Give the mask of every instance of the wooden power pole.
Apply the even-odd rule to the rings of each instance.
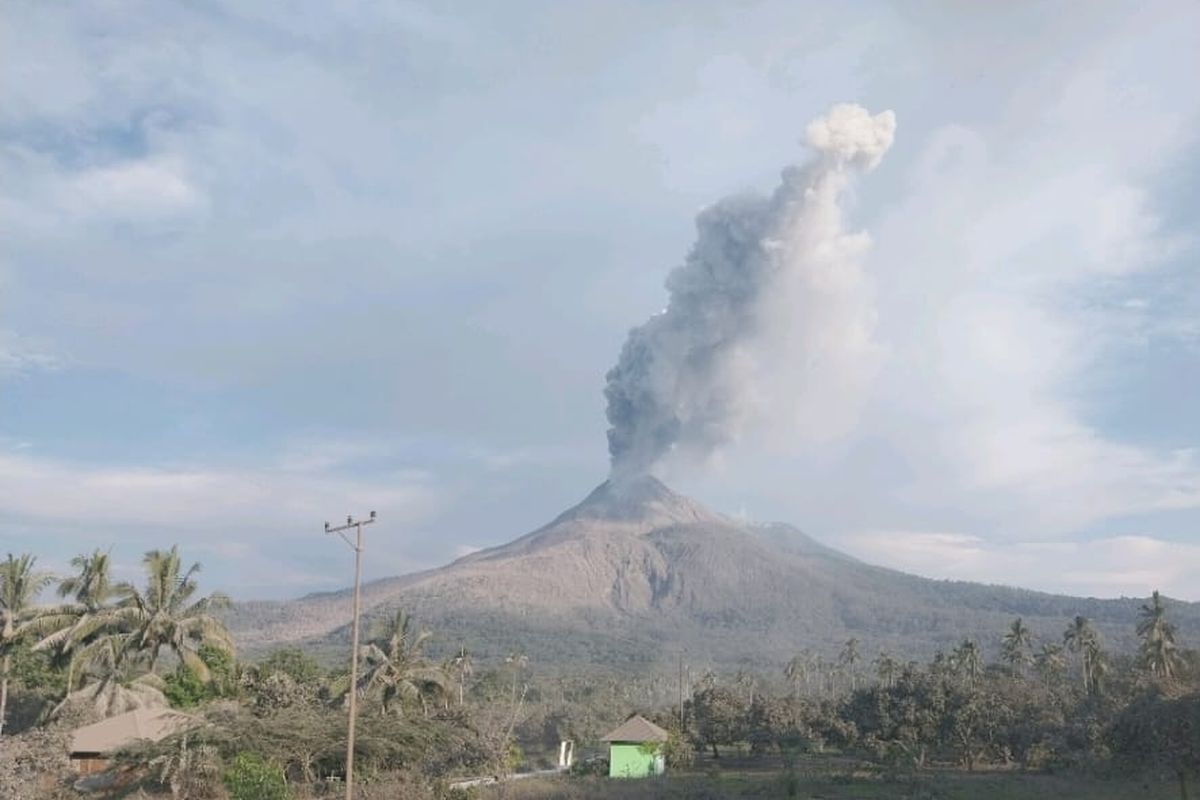
[[[363,547],[362,526],[376,521],[376,511],[371,511],[368,520],[356,520],[348,516],[345,524],[335,527],[325,522],[325,533],[337,533],[355,552],[355,571],[353,601],[352,642],[352,649],[345,780],[345,800],[353,800],[353,778],[357,700],[357,673],[359,649],[361,561]],[[345,533],[352,528],[356,531],[353,542]]]

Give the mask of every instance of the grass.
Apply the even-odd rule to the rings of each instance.
[[[698,800],[743,800],[773,798],[796,798],[800,800],[1127,800],[1175,800],[1179,794],[1174,782],[1137,779],[1107,780],[1078,775],[1046,775],[1005,772],[936,772],[915,779],[890,782],[869,775],[843,774],[815,777],[793,776],[780,771],[764,772],[710,772],[705,774],[691,773],[644,780],[557,777],[521,780],[483,790],[481,800]]]

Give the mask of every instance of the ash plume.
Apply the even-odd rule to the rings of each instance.
[[[697,219],[697,239],[684,263],[672,271],[666,280],[668,307],[628,333],[617,364],[606,375],[608,440],[614,478],[649,473],[668,453],[701,460],[738,437],[750,419],[785,421],[814,436],[827,435],[850,423],[857,412],[855,401],[873,377],[879,349],[873,340],[874,312],[869,288],[858,263],[870,241],[865,234],[848,233],[843,227],[840,200],[852,174],[875,167],[893,142],[895,115],[889,110],[873,116],[857,105],[838,105],[806,128],[806,141],[817,155],[807,166],[785,168],[780,185],[771,196],[731,196],[702,211]]]

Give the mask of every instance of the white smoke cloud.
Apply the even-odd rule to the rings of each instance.
[[[833,107],[827,115],[815,120],[806,127],[807,144],[839,161],[853,163],[867,170],[876,167],[893,142],[895,127],[895,114],[891,111],[885,111],[873,117],[862,107],[852,104],[840,104]]]
[[[785,169],[780,186],[771,197],[741,196],[726,198],[699,214],[697,241],[684,264],[673,271],[666,282],[670,297],[666,310],[630,332],[616,366],[607,374],[609,445],[614,474],[647,472],[670,453],[702,459],[736,438],[752,418],[789,419],[805,433],[825,436],[854,421],[858,401],[874,373],[879,349],[873,340],[874,312],[868,284],[858,263],[870,243],[866,234],[846,232],[839,201],[853,171],[874,168],[892,143],[896,119],[890,110],[873,116],[856,105],[839,105],[807,127],[807,141],[820,155],[806,167]]]

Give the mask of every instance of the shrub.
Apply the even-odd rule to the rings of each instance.
[[[258,754],[244,752],[237,755],[224,774],[224,782],[231,800],[289,800],[290,796],[286,780],[281,769],[265,762]]]

